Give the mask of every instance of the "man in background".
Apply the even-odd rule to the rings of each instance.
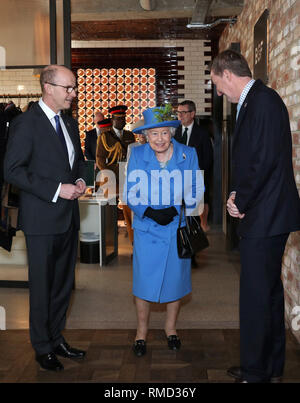
[[[113,171],[115,175],[117,188],[116,192],[118,196],[119,194],[119,162],[126,162],[128,145],[135,142],[135,137],[132,132],[124,129],[126,122],[126,114],[127,106],[123,105],[118,105],[109,109],[109,113],[111,114],[112,125],[111,129],[102,133],[97,145],[96,158],[97,167],[101,170],[109,170]],[[131,225],[131,209],[126,205],[122,205],[123,213],[129,238],[131,243],[133,242],[133,231]],[[122,190],[121,188],[120,193],[122,195]]]
[[[207,131],[198,125],[195,120],[196,112],[196,107],[194,102],[190,100],[185,100],[178,105],[177,111],[178,119],[181,121],[181,125],[176,129],[175,138],[176,141],[195,148],[198,156],[199,168],[204,171],[204,181],[205,185],[204,202],[204,209],[200,216],[202,229],[206,232],[209,228],[207,221],[209,207],[208,203],[209,199],[209,182],[210,172],[213,162],[213,151],[211,139]],[[192,264],[195,268],[197,264],[194,256],[192,259]]]
[[[94,116],[94,120],[95,128],[91,130],[86,132],[85,143],[85,156],[87,160],[92,160],[96,161],[96,153],[97,141],[98,137],[100,134],[101,130],[99,124],[104,118],[104,114],[100,111],[96,111]]]

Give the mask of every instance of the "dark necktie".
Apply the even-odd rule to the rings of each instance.
[[[186,127],[182,135],[181,139],[181,143],[186,145],[187,143],[187,136],[188,128]]]
[[[56,131],[65,151],[67,156],[68,156],[68,152],[66,143],[65,139],[60,122],[59,115],[55,115],[54,118],[55,118],[56,126]]]

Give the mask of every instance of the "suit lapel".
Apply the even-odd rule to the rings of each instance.
[[[74,149],[75,151],[76,149],[77,140],[76,138],[76,134],[75,134],[70,122],[66,116],[62,114],[61,116],[62,118],[69,135],[70,138],[72,142]]]
[[[60,154],[63,160],[68,166],[70,168],[69,162],[68,158],[66,158],[65,152],[62,147],[61,142],[55,130],[47,116],[37,102],[35,112],[36,110],[37,117],[40,121],[40,123],[37,127],[43,127],[47,130],[43,130],[43,136],[46,136],[45,140],[46,142],[48,137],[48,141],[55,144],[55,148],[56,152]],[[65,121],[64,119],[64,122],[66,125]]]
[[[74,151],[74,160],[72,168],[73,169],[75,165],[75,162],[78,158],[79,152],[78,143],[80,146],[80,142],[78,142],[78,136],[71,123],[69,118],[65,115],[61,115],[68,133],[73,145]],[[68,164],[71,170],[71,168],[68,160]]]
[[[195,137],[199,143],[200,137],[201,136],[198,136],[196,132],[197,130],[197,126],[195,120],[194,122],[191,133],[189,140],[187,145],[189,146],[193,146],[195,142],[194,139]]]
[[[42,127],[46,127],[45,133],[49,134],[50,137],[51,135],[53,139],[53,134],[55,134],[55,130],[50,121],[42,109],[37,103],[36,105],[36,110],[38,119],[40,119]],[[60,141],[57,135],[56,137],[58,142]]]
[[[53,126],[47,116],[42,109],[37,103],[36,106],[36,112],[37,110],[38,119],[40,119],[41,123],[40,127],[45,127],[46,129],[47,130],[43,130],[43,134],[48,137],[48,138],[51,143],[55,142],[55,149],[60,153],[62,157],[66,160],[65,152],[62,147],[61,142]]]
[[[235,133],[237,133],[241,124],[246,113],[248,104],[247,99],[248,98],[247,96],[243,104],[240,109],[237,121],[236,122],[235,129]]]
[[[249,91],[240,109],[234,132],[234,137],[236,137],[238,135],[240,126],[244,119],[246,115],[249,103],[255,95],[255,93],[258,87],[262,84],[261,80],[256,80],[255,82]]]

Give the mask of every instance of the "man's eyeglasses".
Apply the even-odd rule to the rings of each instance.
[[[46,83],[51,85],[54,86],[58,86],[64,88],[65,88],[67,93],[70,94],[73,92],[71,91],[77,92],[77,87],[67,86],[65,86],[53,83],[47,82]]]
[[[188,113],[191,113],[193,111],[177,111],[177,115],[180,115],[184,114],[184,115]]]

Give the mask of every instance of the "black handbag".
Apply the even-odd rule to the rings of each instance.
[[[179,224],[177,231],[177,244],[178,254],[179,258],[190,258],[198,252],[208,247],[209,246],[209,242],[204,232],[201,227],[200,222],[200,218],[193,216],[186,216],[185,211],[185,204],[183,200],[181,207],[180,213]],[[183,214],[185,215],[186,225],[187,226],[181,227],[181,223]]]

